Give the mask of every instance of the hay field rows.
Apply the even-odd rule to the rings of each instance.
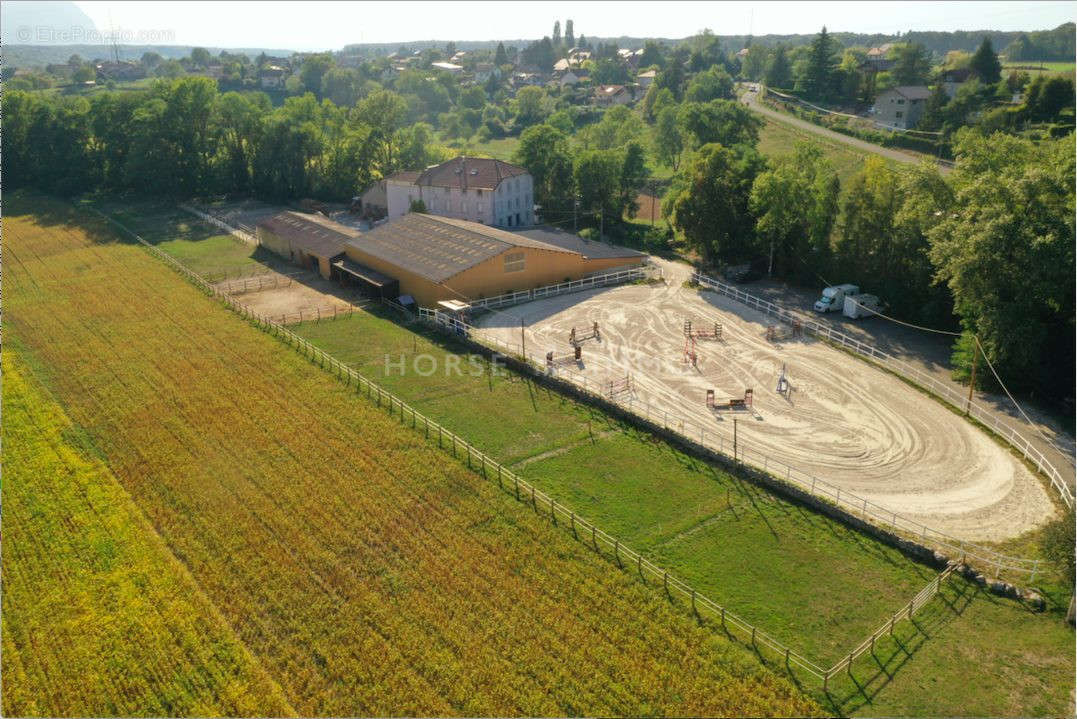
[[[806,714],[819,709],[786,681],[766,672],[749,654],[694,623],[630,577],[617,572],[544,522],[516,508],[495,490],[407,431],[214,303],[136,246],[120,243],[100,223],[50,200],[14,199],[5,222],[5,337],[78,427],[133,503],[294,711],[300,714]],[[23,619],[4,595],[5,654],[26,657],[21,671],[4,675],[4,713],[18,697],[46,695]],[[77,684],[87,670],[109,679],[145,670],[126,645],[104,655],[83,655],[84,667],[63,666],[66,680]],[[32,510],[21,539],[45,552],[94,517],[72,510],[72,522],[50,533]],[[104,714],[110,710],[97,695],[83,695],[40,710],[48,714]],[[152,695],[166,694],[185,681],[182,672],[164,670]],[[8,483],[3,498],[8,512],[31,500]],[[4,573],[27,571],[17,553],[4,552]],[[110,615],[128,617],[127,598],[119,598]],[[5,383],[5,402],[19,388]],[[130,713],[158,714],[150,705]],[[71,641],[89,641],[76,630]]]

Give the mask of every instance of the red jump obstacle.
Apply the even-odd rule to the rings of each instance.
[[[722,337],[722,325],[716,321],[713,324],[713,329],[694,329],[691,320],[687,319],[684,322],[684,333],[685,337],[704,340],[720,340]]]
[[[582,358],[582,349],[579,345],[575,345],[572,354],[568,354],[555,356],[555,352],[551,351],[547,352],[546,357],[546,363],[547,369],[553,369],[555,366],[564,364],[579,363]]]

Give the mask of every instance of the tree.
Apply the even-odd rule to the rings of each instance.
[[[591,80],[594,85],[626,84],[629,80],[628,68],[615,60],[608,59],[602,59],[595,62],[591,74]]]
[[[1073,509],[1069,509],[1060,517],[1047,524],[1042,531],[1040,542],[1043,555],[1057,570],[1064,580],[1065,586],[1071,588],[1071,598],[1066,618],[1069,623],[1074,624],[1074,601],[1072,592],[1077,576],[1075,569],[1075,556],[1074,547],[1077,540],[1077,533],[1075,527],[1077,520]]]
[[[371,127],[375,133],[375,140],[379,148],[378,161],[385,175],[394,172],[399,166],[395,155],[398,130],[402,127],[407,110],[407,104],[401,96],[391,90],[379,90],[360,101],[356,107],[354,114],[356,120]]]
[[[631,141],[625,147],[621,167],[619,188],[620,192],[619,210],[618,219],[627,214],[634,215],[638,208],[636,201],[639,191],[648,176],[645,160],[645,154],[642,145],[635,141]]]
[[[550,72],[556,60],[554,49],[549,37],[543,37],[542,40],[533,42],[527,46],[521,54],[521,58],[524,64],[529,64],[535,66],[544,72]]]
[[[767,65],[764,77],[764,80],[767,86],[777,88],[789,88],[792,83],[792,70],[787,53],[787,48],[783,45],[779,44],[774,50]]]
[[[1067,107],[1074,108],[1074,79],[1060,76],[1048,77],[1041,74],[1028,84],[1024,106],[1025,114],[1030,120],[1047,122],[1057,120],[1062,110]]]
[[[494,64],[500,67],[506,64],[509,62],[503,43],[499,42],[495,52]]]
[[[938,131],[942,126],[945,118],[943,110],[950,100],[941,82],[933,87],[932,92],[925,104],[924,112],[917,125],[919,129],[926,131]]]
[[[808,281],[816,280],[813,272],[829,263],[830,236],[837,214],[840,185],[836,174],[816,143],[797,142],[793,155],[781,157],[773,166],[755,177],[750,196],[750,208],[756,219],[755,231],[768,255],[768,273]]]
[[[732,78],[721,66],[714,66],[709,69],[694,76],[690,82],[684,96],[685,102],[705,102],[718,99],[734,99],[733,89],[734,83]]]
[[[897,85],[921,85],[925,83],[931,68],[930,57],[925,47],[919,43],[906,43],[893,49],[893,59],[895,63],[889,72]]]
[[[963,327],[976,335],[1001,378],[1015,388],[1035,388],[1052,393],[1072,382],[1074,349],[1074,198],[1075,164],[1071,141],[1064,138],[1039,143],[998,133],[989,136],[964,128],[955,139],[957,166],[950,178],[956,195],[937,225],[928,231],[931,242],[930,256],[936,268],[938,279],[948,284]]]
[[[821,31],[813,40],[810,46],[804,73],[800,79],[807,95],[812,98],[823,99],[830,97],[832,93],[832,79],[836,67],[834,43],[824,26]]]
[[[561,46],[562,39],[561,36],[561,28],[559,20],[555,20],[553,28],[552,36],[552,43],[555,48]]]
[[[688,246],[700,253],[707,262],[744,260],[751,257],[753,222],[749,207],[749,199],[754,178],[764,166],[764,159],[752,148],[742,147],[735,151],[716,143],[702,145],[684,169],[675,192],[671,191],[669,206],[672,223],[683,232]]]
[[[975,76],[979,78],[984,84],[995,84],[1001,79],[1001,65],[989,39],[985,36],[979,47],[973,55],[969,63],[970,68]]]
[[[567,19],[565,25],[565,43],[567,47],[572,48],[575,44],[573,21],[572,19]]]
[[[190,58],[192,63],[197,67],[203,68],[208,66],[212,59],[212,57],[208,50],[204,48],[196,47],[191,50]]]
[[[714,100],[707,103],[685,103],[680,107],[678,120],[685,147],[697,148],[710,143],[719,143],[727,147],[742,144],[753,146],[757,143],[759,130],[763,123],[753,112],[740,104],[729,100]]]
[[[763,78],[767,68],[770,55],[766,47],[758,45],[753,45],[748,48],[748,52],[744,59],[741,69],[741,75],[746,79],[753,81],[757,81]]]
[[[520,89],[517,93],[515,102],[516,110],[516,122],[519,127],[526,127],[543,122],[553,112],[553,104],[543,88],[535,86],[528,86]]]
[[[640,69],[655,66],[662,66],[664,62],[664,46],[657,42],[649,40],[645,42],[642,55],[640,57],[638,65]]]
[[[656,156],[659,162],[672,168],[675,173],[678,168],[681,154],[684,148],[683,139],[681,135],[678,120],[678,111],[675,106],[664,107],[659,114],[655,125],[654,136]]]
[[[76,69],[72,76],[73,81],[76,83],[85,83],[96,79],[96,69],[91,65],[87,64],[81,66]]]
[[[352,68],[331,67],[324,75],[321,82],[320,95],[341,107],[352,107],[359,98],[361,83],[358,71]]]
[[[162,62],[162,56],[155,52],[149,51],[143,53],[140,60],[142,66],[148,69],[153,69]]]
[[[685,75],[684,72],[685,48],[678,48],[667,58],[665,66],[659,71],[653,84],[659,89],[670,89],[675,99],[681,99]]]
[[[573,174],[575,187],[580,199],[580,207],[583,214],[580,219],[587,224],[598,225],[601,218],[620,218],[621,178],[623,163],[622,154],[616,150],[585,150],[576,155]]]
[[[302,64],[299,75],[300,82],[304,90],[320,97],[322,90],[322,80],[333,64],[332,58],[329,53],[319,53],[307,57]]]
[[[573,184],[573,162],[566,133],[545,123],[527,128],[521,133],[519,144],[513,156],[514,162],[526,168],[533,178],[534,199],[544,217],[557,221],[564,218],[572,206]]]

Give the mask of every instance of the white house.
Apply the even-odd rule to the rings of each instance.
[[[431,64],[431,66],[438,69],[443,70],[453,75],[457,75],[463,72],[463,66],[447,62],[435,62]]]
[[[656,77],[657,71],[652,69],[638,74],[637,81],[641,88],[645,90],[653,83]]]
[[[616,105],[626,105],[632,103],[632,96],[625,86],[621,85],[601,85],[595,88],[594,97],[594,101],[596,105],[606,107]]]
[[[428,168],[420,173],[399,173],[386,179],[386,191],[389,221],[408,213],[413,202],[420,200],[429,214],[471,221],[499,227],[526,227],[534,224],[533,179],[526,169],[493,159],[462,156]]]
[[[873,109],[875,117],[874,122],[876,126],[903,129],[910,129],[916,126],[926,107],[926,103],[932,92],[925,86],[899,86],[883,92],[878,95]]]

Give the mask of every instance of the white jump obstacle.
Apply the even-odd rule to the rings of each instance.
[[[582,359],[582,349],[579,345],[575,345],[572,354],[556,355],[553,350],[546,353],[546,366],[549,371],[560,365],[575,363],[580,363]]]
[[[786,374],[786,366],[783,362],[780,374],[777,382],[776,391],[778,394],[789,395],[790,387]]]
[[[801,337],[803,334],[803,328],[800,320],[793,320],[792,324],[788,327],[784,326],[772,325],[767,326],[765,333],[765,337],[768,342],[776,342],[784,339]]]

